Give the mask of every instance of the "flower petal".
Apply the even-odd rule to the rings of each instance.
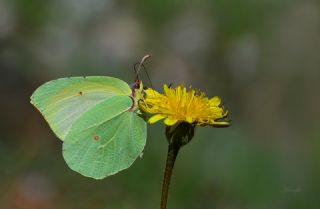
[[[148,96],[149,97],[154,97],[161,96],[161,94],[155,90],[154,90],[150,88],[149,88],[145,90],[145,92]]]
[[[178,120],[176,119],[168,118],[164,120],[164,122],[167,126],[171,126],[178,122]]]
[[[222,126],[229,126],[230,125],[229,122],[217,122],[215,121],[211,123],[211,125]]]
[[[186,117],[186,121],[189,123],[193,123],[194,121],[195,120],[191,117]]]
[[[156,123],[158,121],[165,118],[166,117],[160,114],[157,114],[153,116],[147,121],[151,124]]]
[[[164,94],[167,95],[168,95],[170,89],[167,84],[164,84]]]
[[[218,97],[216,96],[214,97],[209,100],[210,104],[210,105],[215,106],[219,106],[221,102],[221,99]]]

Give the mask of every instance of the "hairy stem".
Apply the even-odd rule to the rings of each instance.
[[[173,144],[169,144],[168,149],[167,157],[166,161],[166,165],[164,175],[162,190],[161,201],[160,205],[160,209],[167,209],[168,194],[169,190],[170,182],[176,158],[178,154],[180,148],[181,147]]]

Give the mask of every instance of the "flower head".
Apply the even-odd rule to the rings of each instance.
[[[168,126],[176,125],[180,123],[185,122],[192,124],[204,126],[206,125],[219,126],[225,126],[230,124],[226,121],[220,121],[221,119],[225,119],[227,116],[227,112],[224,111],[223,107],[220,107],[221,99],[218,97],[214,97],[210,99],[206,97],[204,93],[197,92],[193,89],[191,87],[187,89],[182,83],[174,89],[164,85],[164,93],[162,94],[150,88],[145,90],[146,96],[140,101],[139,106],[142,110],[153,115],[148,122],[152,124],[164,118],[164,123]]]

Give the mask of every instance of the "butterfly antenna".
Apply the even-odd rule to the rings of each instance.
[[[140,63],[136,63],[134,66],[134,70],[136,75],[136,80],[138,80],[138,76],[141,70],[144,66],[143,65],[146,60],[151,57],[151,55],[147,55],[149,54],[145,55],[141,60]]]
[[[136,76],[136,80],[139,80],[139,73],[141,70],[145,70],[143,71],[145,72],[149,82],[150,82],[151,87],[153,90],[153,86],[149,75],[144,64],[147,59],[151,57],[152,56],[148,54],[146,55],[141,59],[140,63],[136,63],[135,62],[134,69]]]
[[[143,64],[143,69],[145,72],[149,82],[150,82],[150,85],[152,89],[154,89],[150,78],[148,72],[144,66]]]

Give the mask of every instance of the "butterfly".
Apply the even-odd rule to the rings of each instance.
[[[31,104],[37,108],[49,125],[57,137],[63,141],[62,153],[67,165],[73,170],[85,176],[97,179],[101,179],[114,174],[131,166],[134,161],[140,156],[145,146],[147,134],[146,123],[143,114],[138,107],[138,102],[142,98],[143,88],[141,80],[137,79],[131,87],[125,82],[117,78],[105,76],[88,76],[86,77],[77,77],[63,78],[47,82],[35,90],[31,97]]]

